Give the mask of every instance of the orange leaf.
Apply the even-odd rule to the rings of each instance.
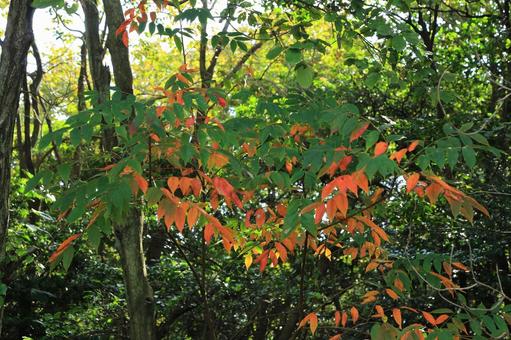
[[[470,271],[469,268],[464,265],[460,262],[454,262],[453,261],[452,266],[463,271],[468,272]]]
[[[338,335],[335,335],[329,338],[329,340],[340,340],[341,338],[341,334],[336,334]]]
[[[369,127],[369,123],[365,123],[361,128],[355,131],[353,131],[350,137],[350,143],[354,141],[363,135],[363,134],[367,129]]]
[[[384,311],[382,307],[383,306],[378,305],[374,305],[376,306],[374,307],[377,312],[378,313],[372,316],[374,317],[383,317],[385,316]]]
[[[107,171],[111,169],[117,165],[117,164],[114,163],[98,169],[99,170],[103,171]]]
[[[207,223],[205,226],[204,231],[204,238],[206,242],[206,244],[209,244],[212,237],[214,233],[214,229],[212,224],[211,223]]]
[[[452,276],[452,268],[451,264],[448,264],[450,263],[444,261],[442,264],[442,266],[447,275],[450,277]]]
[[[396,278],[394,281],[394,285],[398,290],[402,292],[404,289],[404,285],[402,281],[400,279]]]
[[[300,328],[305,326],[308,322],[311,330],[311,333],[314,334],[317,328],[318,324],[318,319],[316,313],[313,312],[309,314],[300,322],[299,327]]]
[[[355,324],[358,321],[359,317],[359,313],[357,309],[358,308],[352,307],[350,311],[353,323]]]
[[[336,327],[338,327],[341,321],[341,314],[340,312],[336,310],[335,313],[334,318]]]
[[[338,165],[339,169],[343,171],[347,171],[346,170],[348,166],[351,162],[353,157],[351,156],[346,156],[342,158]],[[335,164],[334,162],[333,164]],[[332,173],[331,175],[333,175]],[[335,173],[335,170],[334,171]]]
[[[438,325],[436,323],[436,322],[435,318],[429,313],[425,311],[422,311],[422,314],[423,316],[426,320],[427,321],[434,326]]]
[[[394,319],[398,325],[401,330],[402,327],[402,317],[400,309],[396,308],[393,308],[392,313]]]
[[[432,204],[435,204],[437,200],[439,195],[443,192],[444,192],[444,188],[440,185],[436,183],[432,183],[426,188],[425,193],[426,195]]]
[[[134,179],[136,182],[141,191],[145,194],[147,191],[148,187],[148,183],[146,179],[142,176],[137,173],[134,173],[133,175]]]
[[[175,221],[176,227],[181,233],[183,231],[185,222],[186,214],[186,207],[182,205],[176,209],[175,217]]]
[[[54,262],[62,252],[68,248],[74,240],[81,236],[81,232],[70,236],[60,244],[55,252],[50,256],[49,261],[50,262]]]
[[[202,185],[200,179],[198,178],[193,178],[190,183],[193,193],[196,197],[199,197],[202,189]]]
[[[194,205],[188,210],[187,219],[188,225],[190,229],[194,226],[198,219],[199,215],[199,209]]]
[[[354,216],[356,219],[364,223],[372,229],[383,239],[388,242],[389,240],[388,236],[382,228],[377,225],[367,217],[365,216]]]
[[[396,300],[400,297],[391,289],[387,288],[386,291],[387,295],[393,299],[394,300]]]
[[[390,159],[394,159],[396,160],[399,165],[402,159],[406,154],[408,149],[404,148],[400,150],[395,152],[391,155]]]
[[[315,223],[318,224],[321,222],[324,215],[326,211],[325,205],[323,203],[316,207],[315,214]]]
[[[348,209],[348,200],[346,192],[342,191],[335,196],[334,197],[333,199],[337,207],[337,208],[343,216],[346,216]]]
[[[261,208],[259,208],[255,213],[256,225],[259,227],[261,227],[265,222],[266,217],[265,214],[264,210]]]
[[[420,141],[418,140],[413,141],[407,148],[408,152],[411,152],[415,150],[415,149],[418,145]]]
[[[282,262],[286,262],[287,260],[287,252],[286,248],[280,243],[278,241],[275,245],[275,247],[277,250],[279,254],[282,261]]]
[[[342,313],[341,321],[341,325],[344,327],[346,327],[347,322],[348,318],[348,316],[346,312],[344,310]]]
[[[367,272],[371,271],[375,269],[379,266],[379,263],[373,261],[371,262],[367,265],[367,266],[365,270],[365,272]]]
[[[406,186],[406,192],[408,193],[415,188],[417,184],[420,177],[420,174],[418,173],[412,173],[406,180],[407,185]]]
[[[151,133],[150,136],[151,139],[156,142],[160,142],[160,140],[159,136],[154,133]]]
[[[328,201],[326,205],[326,209],[327,215],[330,221],[333,221],[337,208],[337,206],[334,200],[332,199]]]
[[[180,73],[176,73],[176,78],[180,81],[185,84],[189,84],[190,82],[187,78]]]
[[[173,194],[175,191],[179,186],[179,179],[180,178],[172,176],[174,177],[169,177],[167,181],[167,184],[171,191],[172,191]]]
[[[447,314],[444,314],[440,315],[437,319],[436,317],[435,324],[438,325],[439,325],[446,321],[449,317]]]
[[[289,173],[291,173],[293,168],[293,164],[289,161],[286,161],[285,166],[286,171]]]
[[[369,191],[369,183],[367,178],[362,168],[352,174],[352,176],[354,179],[358,187],[361,189],[366,193],[370,192]]]
[[[225,155],[217,152],[215,152],[210,155],[207,164],[209,168],[218,167],[216,168],[221,168],[229,162],[229,158]]]
[[[378,142],[375,147],[374,154],[375,158],[376,157],[386,152],[388,145],[386,142]]]

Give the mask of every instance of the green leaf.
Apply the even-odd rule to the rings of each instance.
[[[74,254],[75,251],[73,246],[69,246],[69,247],[65,249],[62,253],[61,257],[62,259],[62,263],[65,271],[67,272],[71,264]]]
[[[162,196],[162,192],[159,188],[153,187],[149,187],[145,195],[147,201],[149,205],[157,204]]]
[[[42,170],[34,175],[33,177],[28,180],[25,186],[25,193],[26,193],[34,189],[36,185],[38,185],[42,178],[51,175],[51,172],[48,170]]]
[[[392,38],[391,43],[392,46],[395,50],[400,51],[404,50],[406,46],[406,42],[404,38],[401,36],[396,36]]]
[[[57,172],[63,181],[67,183],[70,177],[71,171],[71,166],[68,164],[60,164],[57,168]]]
[[[459,149],[457,148],[447,148],[447,162],[450,168],[453,170],[458,161],[459,155]]]
[[[101,239],[101,232],[97,225],[91,225],[87,230],[87,239],[91,245],[96,251],[98,250]]]
[[[311,86],[312,84],[314,72],[310,66],[303,64],[305,65],[299,65],[296,69],[296,79],[297,81],[302,87],[307,88]]]
[[[462,149],[462,151],[463,157],[465,162],[469,168],[473,168],[475,166],[476,162],[476,156],[475,152],[472,148],[468,146],[464,146]]]
[[[373,88],[374,88],[376,84],[379,80],[380,79],[380,75],[377,73],[373,72],[368,75],[365,81],[366,86],[372,89]]]
[[[487,139],[482,135],[478,133],[469,135],[471,138],[480,144],[487,146],[489,146],[489,143]]]
[[[276,57],[280,55],[283,50],[283,47],[279,45],[275,45],[266,55],[266,58],[271,60],[276,58]]]
[[[293,65],[299,63],[302,59],[302,55],[300,50],[298,49],[291,48],[287,50],[285,54],[285,58],[286,62]]]
[[[58,6],[61,1],[59,0],[33,0],[32,4],[30,5],[34,8],[44,8],[54,6]]]

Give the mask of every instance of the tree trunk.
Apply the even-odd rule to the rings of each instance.
[[[25,75],[27,53],[33,39],[32,24],[33,10],[30,6],[32,0],[10,0],[5,36],[0,61],[0,265],[4,259],[7,230],[9,222],[9,202],[11,155],[14,126],[18,108],[22,82]],[[2,322],[3,308],[0,312],[0,334]]]
[[[131,207],[128,215],[137,217],[130,218],[125,225],[115,225],[115,229],[119,244],[120,257],[123,264],[123,271],[127,297],[130,322],[130,329],[131,339],[151,340],[156,338],[156,332],[154,312],[154,299],[153,292],[147,277],[143,245],[144,222],[141,210],[142,201],[140,205]],[[122,92],[123,97],[133,94],[133,77],[129,59],[129,50],[114,33],[124,20],[122,7],[119,0],[103,0],[108,30],[107,46],[110,53],[116,87]]]
[[[143,229],[143,214],[137,209],[132,208],[124,224],[116,224],[114,227],[115,234],[119,244],[119,249],[125,285],[128,307],[128,312],[130,319],[130,340],[148,340],[155,339],[154,312],[154,301],[153,292],[148,280],[146,269],[142,243]]]
[[[81,5],[85,15],[85,37],[89,60],[89,65],[94,91],[96,90],[98,105],[109,100],[110,82],[111,79],[109,67],[103,63],[105,53],[99,32],[99,14],[95,0],[80,0]],[[111,151],[116,144],[113,128],[108,128],[103,130],[102,146],[104,151]]]

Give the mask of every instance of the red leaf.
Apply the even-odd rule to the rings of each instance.
[[[363,135],[363,134],[369,126],[369,123],[365,123],[361,128],[353,132],[352,133],[350,137],[350,143],[354,141]]]
[[[265,214],[264,210],[261,208],[259,208],[255,213],[256,225],[259,227],[261,227],[265,222],[266,217]]]
[[[128,32],[125,30],[123,33],[122,37],[122,41],[126,48],[127,47],[128,47],[129,40],[128,36]]]
[[[340,170],[345,172],[348,166],[351,162],[353,157],[351,156],[346,156],[342,158],[338,165]]]
[[[386,142],[378,142],[375,147],[374,154],[375,158],[376,157],[386,152],[388,145]]]
[[[227,106],[227,102],[223,97],[217,96],[218,103],[221,107],[225,108]]]

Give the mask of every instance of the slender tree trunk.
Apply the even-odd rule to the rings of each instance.
[[[128,312],[130,319],[130,340],[148,340],[155,339],[156,335],[154,319],[154,299],[153,292],[148,280],[147,275],[142,241],[143,237],[143,227],[144,217],[140,210],[136,208],[131,208],[125,223],[121,224],[116,224],[114,227],[115,234],[119,244],[119,250],[125,285],[128,307]]]
[[[128,220],[123,224],[114,226],[119,244],[119,249],[123,270],[128,306],[128,312],[130,319],[130,332],[132,340],[150,340],[156,338],[156,331],[154,313],[154,295],[147,276],[146,265],[143,248],[144,220],[141,209],[142,201],[140,205],[131,207]],[[103,0],[108,30],[107,46],[110,53],[116,87],[122,92],[123,97],[133,94],[133,78],[129,58],[129,50],[114,33],[124,20],[122,7],[119,0]]]
[[[4,260],[6,239],[9,222],[9,200],[11,156],[14,126],[19,104],[21,86],[25,74],[27,53],[33,39],[32,24],[33,10],[30,6],[32,0],[10,0],[5,37],[2,46],[2,51],[0,59],[0,265]],[[3,307],[0,311],[0,334],[2,325]]]
[[[100,23],[97,5],[95,0],[80,0],[81,5],[85,15],[85,37],[89,60],[89,66],[94,90],[97,94],[97,102],[100,104],[109,100],[110,82],[111,79],[109,67],[103,63],[105,53],[99,31],[99,25]],[[103,130],[102,146],[104,151],[111,151],[116,144],[116,140],[114,135],[114,131],[111,127]]]

